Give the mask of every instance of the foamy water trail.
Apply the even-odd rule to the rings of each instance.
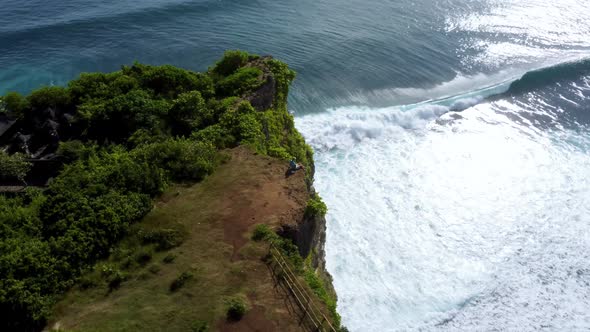
[[[590,315],[585,308],[590,307],[590,205],[590,140],[586,126],[573,121],[578,126],[573,130],[564,125],[577,108],[567,109],[565,105],[582,104],[589,96],[588,77],[569,84],[568,93],[525,94],[522,98],[505,97],[489,102],[476,97],[452,99],[452,105],[426,104],[378,109],[347,107],[296,119],[297,126],[316,151],[316,188],[328,204],[327,268],[333,274],[344,324],[353,331],[458,330],[507,330],[514,331],[590,329]]]

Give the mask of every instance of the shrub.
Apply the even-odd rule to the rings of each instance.
[[[268,155],[272,157],[278,158],[286,161],[291,160],[293,157],[282,147],[272,147],[268,149]]]
[[[119,288],[122,282],[126,280],[127,279],[127,275],[122,272],[117,270],[111,276],[109,280],[109,288],[111,291]]]
[[[163,262],[167,264],[173,263],[176,258],[176,255],[171,253],[170,253],[163,258]]]
[[[129,269],[135,266],[136,262],[132,257],[126,257],[121,261],[120,266],[123,269]]]
[[[257,241],[267,240],[272,238],[275,234],[270,228],[268,225],[264,224],[257,224],[255,228],[252,235],[252,240]]]
[[[5,178],[15,178],[23,182],[31,167],[33,165],[26,160],[26,155],[19,153],[17,153],[10,155],[5,152],[0,150],[0,179]]]
[[[287,258],[294,268],[295,272],[300,273],[303,271],[303,263],[304,261],[299,252],[299,248],[289,239],[282,238],[278,238],[273,242],[280,252]]]
[[[142,168],[122,168],[117,159],[91,159],[87,161],[80,161],[65,167],[64,171],[51,183],[47,192],[47,198],[40,210],[40,216],[44,223],[43,233],[46,238],[51,239],[52,251],[60,257],[67,257],[67,261],[73,266],[79,266],[107,254],[112,245],[126,233],[130,224],[142,217],[151,209],[150,196],[129,190],[151,187],[149,178]]]
[[[245,313],[247,308],[246,305],[245,301],[240,297],[234,297],[227,300],[227,312],[226,310],[227,318],[228,320],[237,321],[241,320]]]
[[[324,216],[327,212],[327,207],[325,203],[324,203],[319,195],[315,194],[308,200],[307,205],[305,210],[305,214],[308,216]]]
[[[235,147],[237,143],[236,139],[224,128],[218,124],[214,124],[216,125],[209,126],[202,130],[197,131],[192,133],[191,138],[193,140],[202,142],[210,144],[218,149],[222,149],[226,148]]]
[[[227,50],[224,54],[221,60],[219,60],[211,70],[213,73],[224,77],[230,75],[243,66],[253,57],[248,53],[243,51],[235,50]]]
[[[220,117],[220,124],[231,136],[235,138],[236,143],[247,144],[254,148],[257,152],[265,153],[264,140],[265,136],[264,136],[262,124],[258,121],[256,112],[249,102],[246,101],[239,104],[236,109],[229,110]]]
[[[159,229],[146,232],[141,234],[142,241],[147,244],[155,244],[158,251],[167,250],[179,246],[185,240],[186,236],[186,231],[183,229]]]
[[[136,160],[154,165],[166,171],[170,178],[177,181],[192,180],[200,181],[214,170],[216,162],[216,151],[213,145],[203,142],[198,142],[186,139],[169,139],[162,142],[154,143],[136,148],[133,153]]]
[[[89,275],[81,278],[78,282],[80,289],[84,290],[96,287],[99,283],[98,280],[91,275]]]
[[[290,83],[296,78],[296,74],[293,70],[289,69],[288,65],[278,60],[274,59],[269,59],[264,62],[269,66],[269,67],[274,77],[276,84],[276,91],[275,106],[279,111],[286,112],[287,110],[287,101]]]
[[[112,275],[117,271],[115,267],[113,265],[109,264],[102,264],[101,266],[100,273],[102,277],[108,277]]]
[[[320,300],[325,303],[329,311],[336,326],[340,326],[341,316],[336,312],[337,301],[335,295],[330,294],[327,290],[324,280],[317,274],[312,266],[311,261],[311,255],[309,255],[305,261],[304,272],[303,276],[307,284],[315,295],[317,295]]]
[[[261,85],[264,82],[261,80],[263,73],[259,68],[251,67],[244,67],[239,69],[234,73],[219,81],[216,86],[216,90],[220,96],[240,96],[247,92],[253,91]]]
[[[141,145],[151,144],[155,143],[160,142],[168,138],[164,133],[157,128],[140,128],[133,133],[127,140],[127,145],[132,148],[137,147]]]
[[[190,272],[186,271],[182,273],[171,283],[170,288],[171,293],[176,291],[182,287],[188,282],[194,278],[194,274]]]
[[[140,83],[141,87],[152,90],[157,95],[167,98],[174,98],[182,93],[195,90],[200,92],[206,98],[212,97],[214,93],[213,84],[212,80],[207,75],[186,70],[169,65],[157,66],[150,66],[137,63],[130,67],[123,67],[122,72],[126,75],[136,78]]]
[[[138,264],[142,266],[147,264],[152,259],[152,255],[153,255],[152,251],[146,248],[141,248],[135,255],[135,260]]]
[[[20,94],[16,92],[7,93],[1,100],[3,105],[2,109],[3,108],[9,113],[19,118],[23,116],[26,111],[30,106],[28,100]]]
[[[53,108],[61,108],[70,106],[70,98],[69,91],[63,87],[53,86],[43,87],[36,90],[31,93],[28,98],[28,102],[33,109],[39,110],[43,110],[48,107]]]
[[[62,157],[63,161],[66,163],[70,163],[75,161],[79,159],[88,159],[92,155],[96,154],[97,150],[96,146],[90,144],[86,145],[79,140],[70,140],[72,141],[60,142],[58,147],[57,154]]]
[[[119,95],[107,100],[91,100],[83,104],[78,107],[78,114],[81,122],[85,123],[85,136],[90,139],[94,139],[100,142],[108,141],[120,143],[126,142],[133,133],[140,129],[146,129],[150,131],[157,131],[162,125],[162,120],[168,112],[170,105],[168,101],[160,99],[154,99],[148,91],[140,90],[133,90],[127,93]]]
[[[150,266],[148,270],[153,274],[156,274],[160,272],[161,271],[161,267],[159,265],[155,264],[154,264]]]
[[[179,95],[176,100],[174,100],[173,105],[168,114],[169,119],[172,131],[175,135],[182,136],[188,136],[194,130],[200,129],[204,128],[212,122],[213,118],[212,111],[206,108],[205,102],[201,95],[198,91],[192,91]]]
[[[106,73],[83,73],[75,80],[71,81],[68,85],[70,95],[74,104],[79,104],[94,99],[110,99],[118,95],[125,94],[139,87],[139,83],[135,78],[125,75],[119,71],[120,72]]]
[[[209,325],[207,322],[199,320],[196,320],[191,326],[191,332],[205,332],[209,331]]]

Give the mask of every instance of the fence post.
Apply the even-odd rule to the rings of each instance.
[[[318,332],[322,332],[323,330],[323,324],[324,324],[326,320],[325,316],[321,315],[323,316],[322,319],[322,320],[318,328]]]
[[[323,311],[316,309],[308,290],[302,286],[296,275],[292,272],[287,261],[283,256],[280,251],[276,249],[273,242],[271,240],[268,253],[269,257],[268,264],[271,264],[271,271],[277,278],[277,284],[282,281],[296,301],[299,305],[303,313],[303,314],[299,322],[300,327],[304,322],[306,316],[309,316],[309,320],[312,325],[308,327],[311,330],[319,332],[327,331],[336,332],[331,323],[322,312]],[[323,328],[326,321],[328,324],[328,329]],[[277,272],[275,269],[274,264],[276,264]]]

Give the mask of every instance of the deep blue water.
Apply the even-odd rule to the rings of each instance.
[[[270,54],[289,63],[299,74],[292,93],[292,108],[301,112],[327,107],[348,105],[372,91],[401,87],[426,88],[452,79],[458,74],[492,73],[504,64],[465,63],[464,57],[478,55],[477,46],[464,44],[466,39],[490,34],[483,32],[448,29],[448,14],[459,16],[489,10],[490,4],[486,1],[473,1],[466,7],[461,0],[433,1],[378,1],[371,3],[359,0],[307,0],[297,1],[275,0],[214,1],[208,0],[184,1],[180,0],[112,1],[91,2],[76,0],[52,1],[33,0],[27,1],[4,0],[0,10],[0,93],[12,90],[26,92],[41,85],[63,84],[84,71],[113,71],[136,60],[152,64],[172,64],[195,70],[204,70],[220,57],[225,49],[242,49],[261,54]],[[387,95],[360,101],[383,106],[414,101],[421,98],[402,99]]]
[[[42,85],[63,85],[84,71],[112,71],[135,60],[150,64],[171,64],[194,70],[206,70],[228,49],[242,49],[261,54],[270,54],[288,63],[298,74],[290,94],[290,109],[295,113],[297,126],[316,151],[316,187],[328,205],[327,266],[339,296],[339,312],[350,331],[536,331],[590,331],[590,85],[590,2],[577,0],[381,0],[370,2],[358,0],[165,0],[106,0],[98,2],[75,0],[2,0],[0,8],[0,94],[11,91],[26,93]]]

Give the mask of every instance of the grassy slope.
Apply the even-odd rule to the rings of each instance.
[[[185,228],[189,237],[178,247],[167,251],[154,253],[151,260],[143,266],[137,264],[122,271],[129,276],[118,289],[110,291],[104,276],[100,271],[106,263],[116,267],[124,265],[112,255],[107,262],[100,262],[87,278],[99,281],[97,286],[84,290],[75,287],[56,307],[55,319],[47,326],[72,331],[190,331],[198,321],[208,322],[210,330],[235,331],[298,331],[297,318],[287,304],[288,298],[275,288],[268,269],[260,258],[266,254],[267,244],[249,241],[250,233],[256,223],[267,223],[274,226],[301,218],[308,198],[303,172],[285,179],[285,163],[268,157],[255,155],[243,146],[229,152],[231,159],[203,182],[189,187],[173,187],[157,202],[153,211],[132,229],[134,233],[159,228]],[[242,296],[247,299],[250,310],[238,324],[225,321],[225,300],[232,296]],[[191,271],[195,278],[175,293],[168,290],[172,281],[183,271]],[[129,248],[134,252],[151,249],[140,244],[133,235],[120,244],[119,249]],[[162,261],[169,253],[178,256],[168,265]]]

